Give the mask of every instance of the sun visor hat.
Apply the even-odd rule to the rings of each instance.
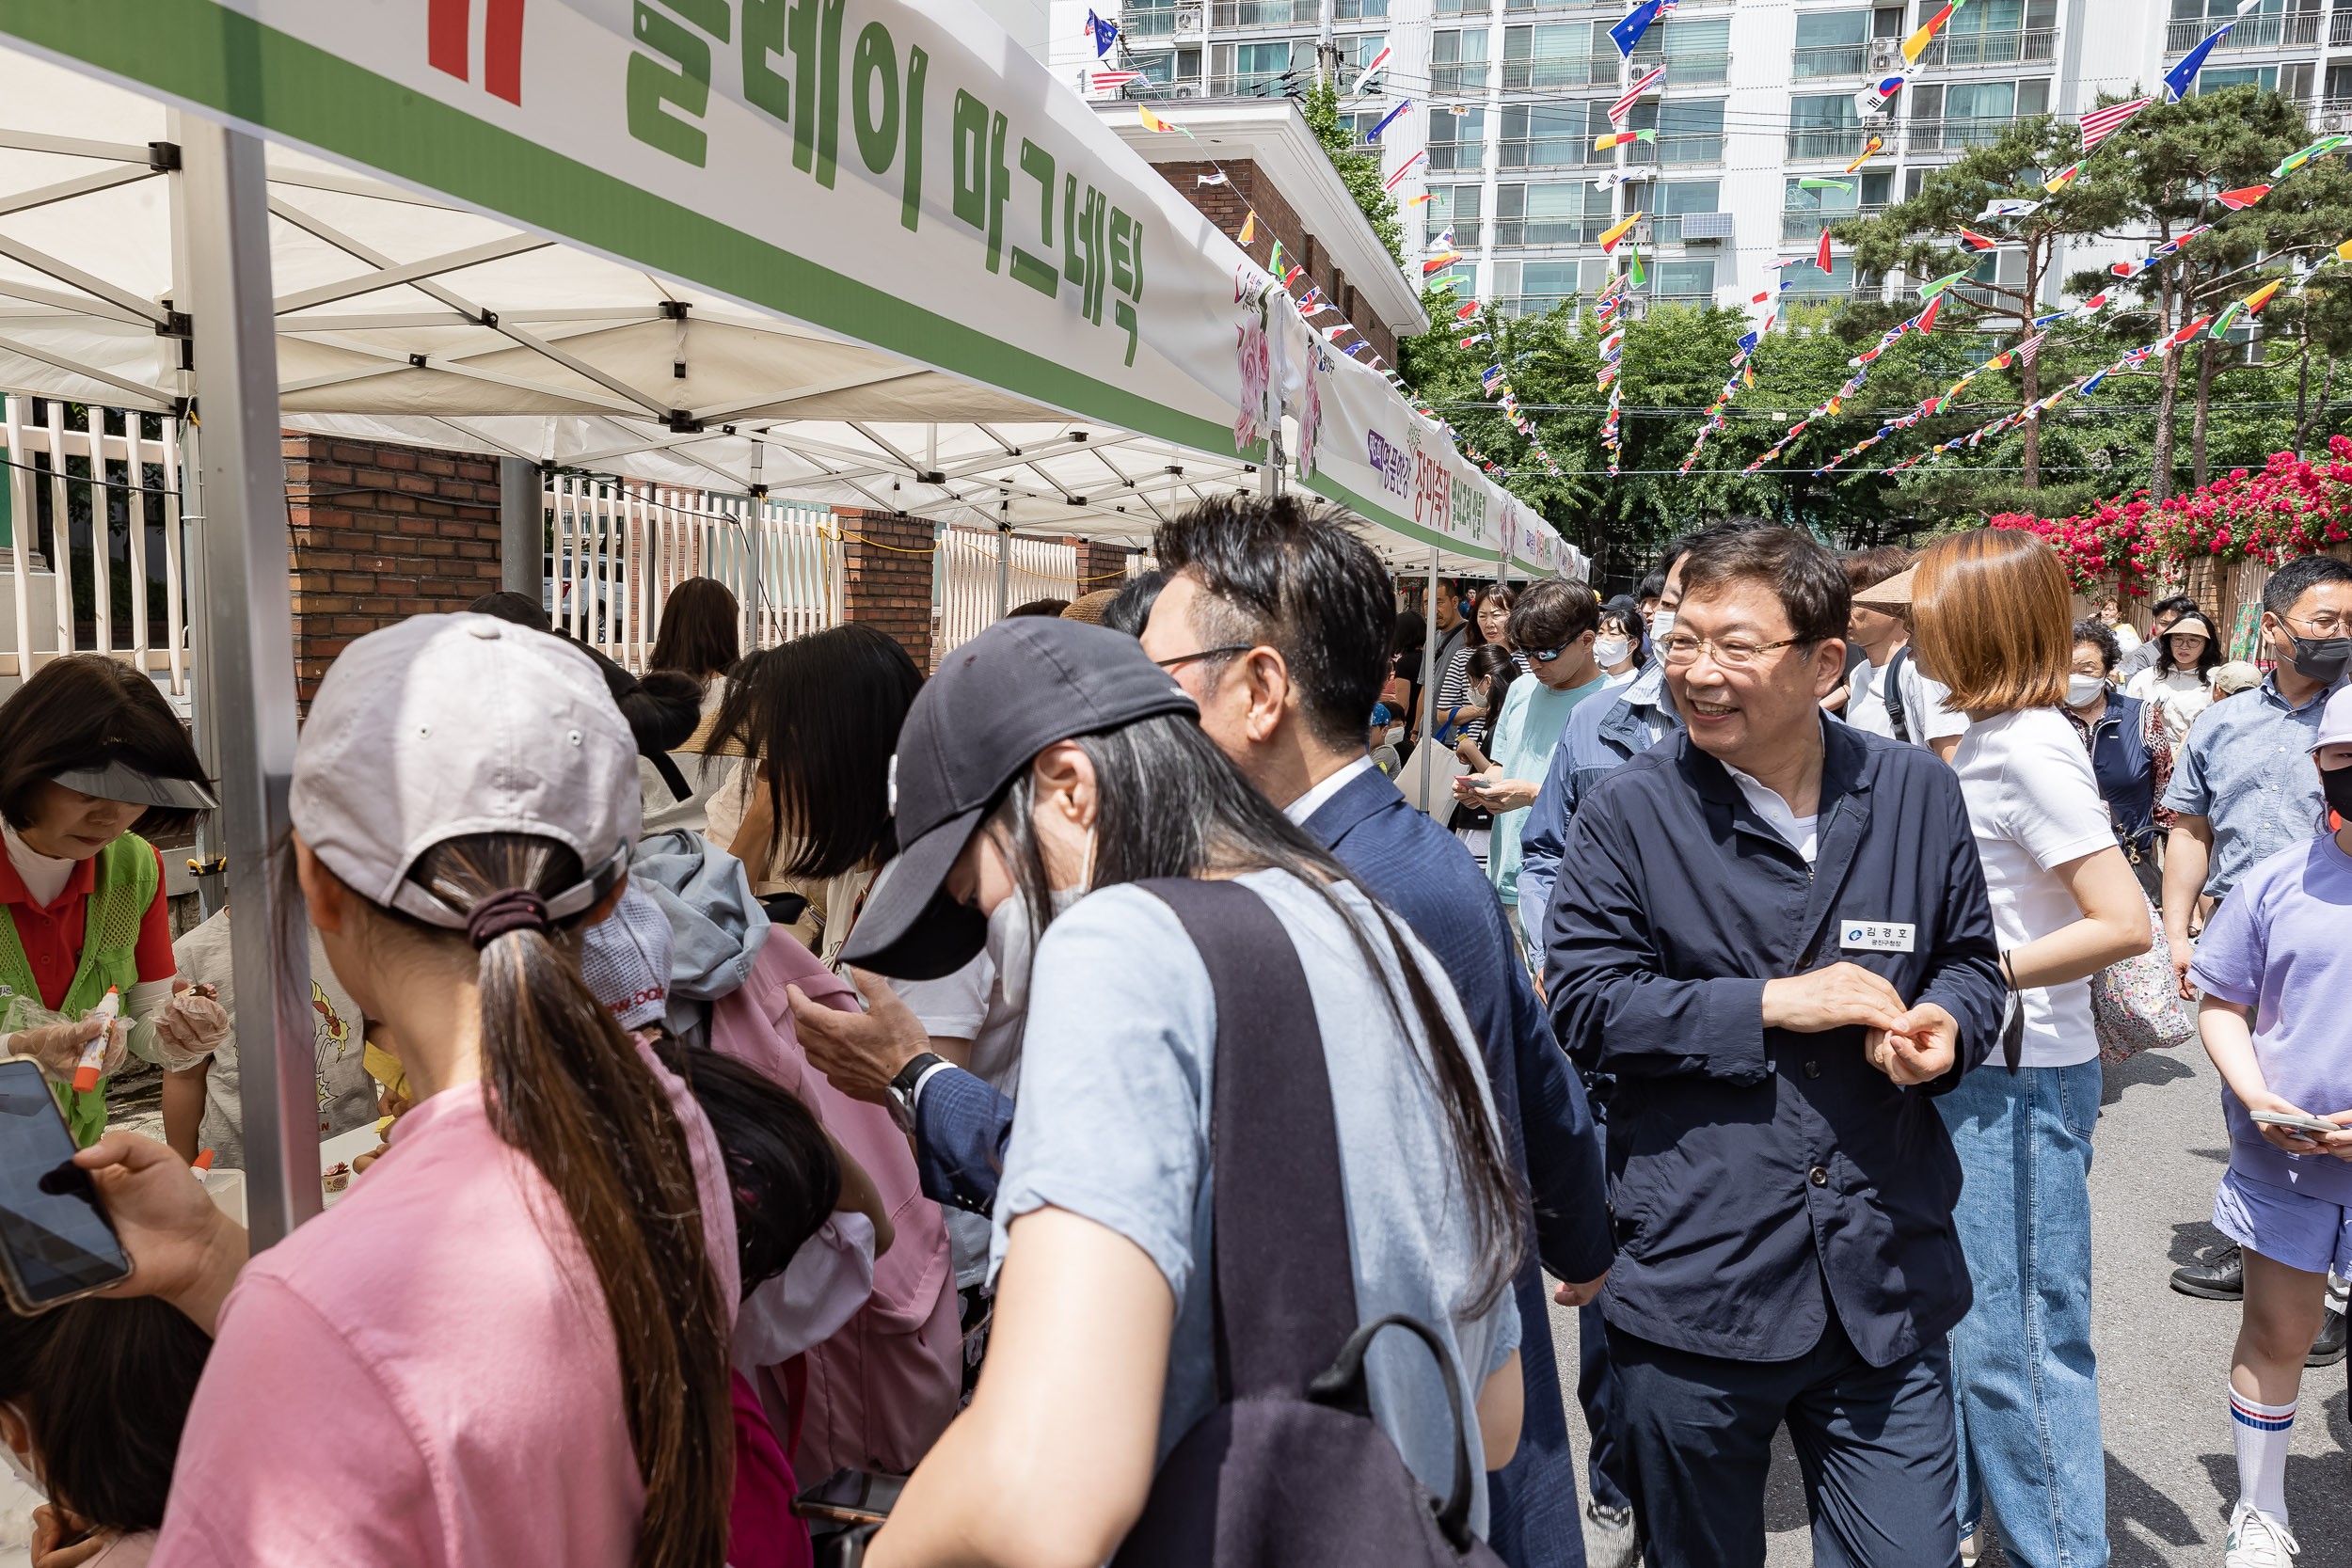
[[[357,640],[329,667],[300,736],[290,799],[293,825],[329,869],[360,895],[437,927],[463,929],[467,916],[407,877],[419,854],[446,840],[472,834],[518,833],[552,839],[574,850],[586,871],[580,881],[548,897],[548,913],[561,918],[583,911],[626,874],[642,816],[635,740],[595,663],[564,641],[484,614],[418,615]]]
[[[218,802],[210,790],[197,781],[153,776],[119,758],[97,768],[72,770],[51,775],[52,782],[85,795],[109,800],[180,810],[216,810]]]
[[[1912,603],[1915,568],[1908,568],[1871,587],[1854,591],[1851,595],[1851,603],[1862,608],[1887,613],[1901,613],[1908,610]]]
[[[955,651],[923,687],[905,721],[891,769],[898,854],[876,881],[841,956],[844,960],[897,978],[922,979],[945,976],[971,960],[984,945],[986,919],[946,894],[946,878],[988,808],[1041,751],[1059,740],[1106,731],[1153,715],[1176,713],[1197,718],[1198,706],[1167,672],[1151,662],[1135,638],[1075,621],[1025,616],[1001,621]]]

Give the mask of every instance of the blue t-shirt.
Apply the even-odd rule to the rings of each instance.
[[[1585,699],[1613,689],[1604,673],[1587,684],[1557,691],[1532,675],[1514,681],[1495,722],[1486,755],[1501,770],[1501,777],[1539,784],[1547,777],[1552,754],[1560,743],[1573,710]],[[1488,861],[1489,874],[1504,905],[1515,905],[1521,857],[1520,837],[1532,809],[1525,807],[1493,815]]]
[[[2238,880],[2199,941],[2190,981],[2231,1004],[2254,1006],[2252,1045],[2267,1088],[2312,1115],[2326,1116],[2352,1108],[2352,944],[2344,937],[2344,918],[2352,910],[2352,861],[2328,833],[2296,844],[2263,861]],[[2232,1138],[2231,1168],[2242,1177],[2343,1204],[2352,1204],[2352,1164],[2329,1155],[2290,1155],[2265,1141],[2239,1099],[2225,1086],[2222,1097]]]
[[[1173,911],[1141,888],[1116,885],[1091,894],[1053,921],[1035,950],[1019,1098],[994,1213],[992,1268],[1001,1264],[1009,1223],[1048,1204],[1093,1220],[1132,1241],[1158,1264],[1177,1302],[1161,1418],[1159,1458],[1216,1405],[1211,1276],[1212,1166],[1209,1152],[1216,1014],[1206,967]],[[1359,1322],[1400,1311],[1416,1316],[1448,1343],[1458,1371],[1471,1455],[1480,1453],[1474,1397],[1519,1343],[1520,1321],[1509,1289],[1475,1315],[1463,1304],[1479,1267],[1419,1024],[1374,905],[1350,882],[1334,888],[1378,952],[1413,1036],[1405,1040],[1343,919],[1313,890],[1283,871],[1263,871],[1239,879],[1265,900],[1296,947],[1321,1028],[1332,1091]],[[1373,1414],[1423,1485],[1441,1497],[1453,1487],[1455,1432],[1437,1363],[1416,1337],[1392,1331],[1375,1338],[1366,1359]],[[1442,1005],[1486,1098],[1483,1060],[1442,968],[1406,930],[1404,940]],[[1487,1518],[1485,1469],[1477,1460],[1472,1526],[1484,1534]]]

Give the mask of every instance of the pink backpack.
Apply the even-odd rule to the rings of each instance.
[[[890,1210],[895,1243],[876,1263],[872,1296],[840,1331],[804,1354],[805,1390],[777,1432],[798,1431],[790,1453],[795,1473],[814,1481],[844,1467],[902,1475],[911,1472],[955,1415],[961,1389],[961,1342],[958,1298],[944,1218],[938,1205],[923,1196],[909,1143],[882,1107],[845,1097],[809,1065],[798,1043],[786,989],[794,984],[811,1000],[838,1010],[862,1010],[855,990],[787,935],[772,932],[743,986],[713,1005],[709,1038],[714,1049],[757,1069],[803,1100],[872,1178]],[[771,1367],[759,1378],[764,1397],[779,1403],[788,1381]]]

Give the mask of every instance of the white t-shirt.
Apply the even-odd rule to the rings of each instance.
[[[1772,830],[1792,847],[1809,865],[1816,862],[1818,851],[1818,814],[1798,817],[1784,798],[1759,781],[1726,764],[1725,768],[1752,809]]]
[[[2082,919],[2082,911],[2052,868],[2115,845],[2109,816],[2082,744],[2069,721],[2055,707],[2002,713],[1970,726],[1951,762],[1961,781],[1986,879],[1998,945],[2004,952]],[[2087,979],[2023,991],[2025,1034],[2019,1065],[2037,1068],[2078,1065],[2098,1056]]]
[[[2168,738],[2177,743],[2185,735],[2191,723],[2214,700],[2211,687],[2192,670],[2177,670],[2163,673],[2152,668],[2136,673],[2128,683],[2125,695],[2153,704],[2161,713]]]
[[[1914,744],[1962,735],[1969,728],[1965,713],[1946,705],[1949,689],[1921,673],[1915,657],[1904,658],[1899,677],[1901,701],[1910,739]],[[1888,739],[1895,736],[1884,701],[1883,683],[1885,666],[1875,666],[1866,661],[1855,666],[1849,678],[1849,698],[1841,716],[1851,724]]]

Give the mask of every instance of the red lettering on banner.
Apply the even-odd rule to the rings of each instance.
[[[1418,524],[1442,531],[1447,527],[1450,506],[1450,479],[1442,464],[1425,454],[1416,452],[1415,459],[1414,521]]]
[[[520,70],[525,0],[485,0],[485,87],[492,94],[519,106],[521,100]],[[430,0],[427,20],[428,62],[436,69],[465,81],[471,81],[469,44],[471,0]]]

